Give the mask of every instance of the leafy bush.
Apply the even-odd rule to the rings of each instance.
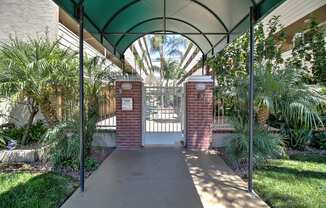
[[[293,129],[283,128],[281,131],[284,136],[284,140],[286,145],[289,147],[294,148],[292,149],[304,150],[305,147],[312,137],[312,130],[310,129]]]
[[[79,154],[79,136],[77,131],[78,127],[75,121],[68,121],[66,122],[60,123],[47,131],[44,137],[44,143],[48,145],[49,147],[47,154],[49,160],[53,163],[54,167],[66,166],[70,167],[75,170],[77,170],[79,166],[79,162],[78,158]]]
[[[0,149],[5,148],[6,148],[7,142],[7,140],[11,139],[5,135],[1,130],[0,132]]]
[[[259,166],[266,162],[268,159],[279,158],[285,156],[283,140],[282,136],[278,134],[268,132],[266,129],[255,127],[254,134],[253,142],[254,162],[255,166]],[[247,164],[248,160],[248,153],[249,149],[248,140],[248,126],[244,123],[239,123],[234,125],[239,133],[230,136],[226,145],[226,151],[232,163],[238,168],[243,164]]]
[[[25,144],[29,144],[33,143],[38,142],[40,141],[47,130],[47,129],[42,121],[37,121],[36,123],[31,126],[29,133],[26,139]],[[10,128],[3,131],[3,135],[7,137],[8,138],[15,140],[19,143],[17,144],[22,144],[22,139],[24,134],[26,130],[26,127],[21,127],[17,128]]]
[[[47,129],[45,126],[43,121],[40,120],[38,121],[34,124],[32,126],[30,130],[30,138],[32,141],[36,141],[37,142],[41,140],[45,133],[46,133]]]
[[[43,138],[43,142],[49,146],[47,153],[48,160],[53,164],[55,168],[68,167],[74,170],[78,170],[80,165],[79,158],[79,133],[78,131],[79,127],[77,121],[69,121],[60,123],[55,126],[47,131]],[[88,171],[96,169],[99,163],[94,159],[87,157],[85,159],[85,169]]]
[[[85,161],[85,169],[87,170],[91,170],[91,171],[95,170],[98,166],[99,165],[98,161],[92,158],[86,158]]]
[[[322,149],[325,149],[326,151],[326,132],[322,131],[323,132],[314,132],[312,137],[312,141],[311,145],[314,147]]]
[[[11,139],[16,140],[19,144],[21,139],[22,139],[25,129],[26,128],[21,127],[20,128],[16,128],[8,129],[4,131],[4,134]]]

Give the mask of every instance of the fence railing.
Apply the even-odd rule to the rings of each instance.
[[[216,105],[216,109],[214,117],[214,121],[213,128],[215,130],[221,129],[225,129],[232,128],[231,121],[231,117],[226,115],[225,114],[225,107],[222,102],[215,101]]]
[[[116,130],[116,116],[115,118],[116,109],[115,86],[107,86],[102,88],[100,93],[99,100],[99,106],[98,113],[99,113],[96,124],[97,128],[101,129],[105,129]],[[56,99],[57,110],[59,119],[63,121],[66,121],[74,118],[74,116],[78,116],[79,108],[79,101],[77,95],[74,100],[70,98],[68,99],[61,96],[58,96]]]
[[[97,121],[97,128],[100,129],[104,129],[115,130],[116,128],[116,101],[115,90],[115,86],[109,86],[104,88],[103,88],[101,92],[101,96],[99,108],[99,117]]]

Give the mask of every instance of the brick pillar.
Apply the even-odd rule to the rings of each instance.
[[[117,81],[116,84],[116,138],[117,149],[128,150],[139,149],[142,145],[142,91],[143,83],[140,81]],[[127,107],[128,102],[130,105],[130,100],[132,100],[132,109]],[[122,106],[123,102],[126,105]]]
[[[186,145],[188,149],[195,150],[206,150],[210,147],[212,139],[213,110],[213,79],[209,76],[191,76],[186,83]]]

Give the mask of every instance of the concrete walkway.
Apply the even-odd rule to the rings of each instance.
[[[88,179],[85,185],[85,192],[81,194],[78,189],[66,202],[61,208],[172,208],[191,208],[254,207],[267,207],[264,202],[248,194],[245,189],[245,183],[231,171],[219,157],[207,153],[187,152],[180,148],[168,147],[170,148],[145,148],[139,151],[114,151]]]

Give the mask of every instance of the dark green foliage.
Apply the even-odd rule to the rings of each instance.
[[[304,149],[307,144],[312,138],[312,131],[311,129],[307,129],[301,128],[303,129],[282,129],[282,132],[285,138],[285,142],[287,146],[293,148],[293,149],[304,150]]]
[[[312,138],[311,145],[317,148],[323,149],[326,150],[326,132],[324,131],[317,131],[312,134],[313,135]]]
[[[86,158],[85,163],[85,169],[88,171],[94,171],[99,165],[98,161],[92,158]]]
[[[26,145],[39,142],[40,141],[47,130],[47,129],[42,121],[38,121],[30,127],[30,130],[26,138],[24,145]],[[16,140],[19,143],[17,144],[23,145],[22,140],[26,127],[19,127],[17,128],[10,128],[3,130],[3,135],[10,139]]]
[[[10,140],[10,139],[1,129],[0,131],[0,149],[2,149],[6,148],[8,140]]]
[[[278,134],[270,133],[265,129],[259,128],[257,125],[254,130],[255,132],[253,142],[254,156],[254,160],[255,166],[259,166],[265,163],[268,159],[279,158],[285,156],[283,141],[283,137]],[[232,164],[237,168],[241,167],[241,164],[247,164],[248,154],[248,127],[246,123],[242,121],[243,122],[234,122],[234,125],[239,133],[230,136],[226,145],[226,151],[231,160]]]
[[[25,128],[21,127],[17,128],[15,128],[9,129],[4,131],[4,134],[9,138],[15,140],[16,140],[19,144],[22,138],[25,130]]]
[[[78,126],[76,122],[72,121],[68,121],[59,124],[52,128],[47,131],[44,137],[44,143],[49,146],[47,156],[48,154],[48,159],[52,162],[55,167],[68,166],[76,170],[79,168],[79,143]]]
[[[30,130],[31,140],[36,141],[36,142],[41,140],[40,139],[44,136],[45,132],[46,134],[47,128],[45,126],[43,121],[40,120],[38,121],[34,124],[32,126]]]
[[[286,137],[285,142],[290,147],[298,149],[302,149],[310,138],[300,129],[308,129],[310,130],[323,127],[322,115],[326,113],[325,111],[326,97],[322,93],[320,86],[310,84],[323,84],[322,79],[326,64],[325,42],[323,38],[323,31],[315,21],[311,21],[308,33],[303,36],[298,35],[294,42],[293,57],[285,61],[282,59],[283,47],[286,37],[279,22],[279,17],[273,17],[265,28],[262,24],[258,24],[255,28],[255,50],[254,99],[255,121],[262,126],[266,126],[266,121],[270,118],[268,124],[275,126],[282,129]],[[248,87],[249,83],[247,70],[248,56],[248,34],[246,34],[235,40],[215,57],[209,60],[209,63],[215,72],[218,85],[215,90],[215,95],[219,103],[223,103],[227,115],[236,116],[240,116],[246,120],[248,113]],[[309,70],[307,66],[312,65],[309,80],[307,75]],[[319,81],[316,77],[320,77]]]
[[[44,144],[48,145],[48,150],[47,154],[49,161],[51,161],[55,168],[69,167],[74,170],[79,170],[80,161],[79,160],[79,148],[80,143],[79,136],[79,124],[75,121],[67,121],[59,124],[52,128],[47,131],[43,139]],[[94,170],[98,165],[97,161],[88,157],[87,154],[85,161],[85,166],[86,170]]]

